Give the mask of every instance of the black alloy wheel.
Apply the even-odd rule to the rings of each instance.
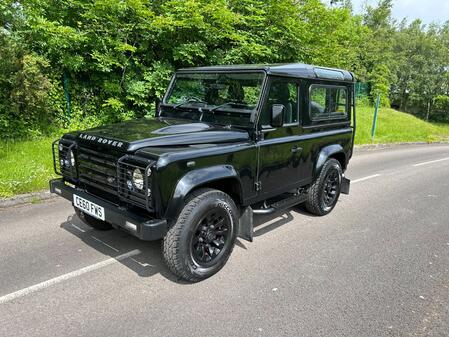
[[[332,168],[328,173],[325,180],[324,185],[323,193],[322,195],[323,201],[325,208],[332,208],[339,193],[341,182],[341,178],[339,172],[336,168]]]
[[[326,161],[322,168],[320,173],[308,190],[307,195],[307,199],[305,203],[306,209],[311,213],[315,215],[321,216],[329,214],[335,206],[340,196],[342,179],[343,174],[341,165],[339,161],[333,158]]]
[[[221,208],[214,208],[205,214],[205,215],[198,223],[191,241],[191,252],[193,260],[200,266],[204,267],[208,267],[214,264],[217,259],[221,256],[229,244],[229,236],[231,225],[231,217]]]
[[[205,279],[213,275],[223,268],[232,252],[237,235],[239,219],[238,209],[231,197],[222,191],[206,188],[201,188],[191,193],[187,200],[176,221],[170,228],[163,240],[162,247],[164,261],[173,273],[181,279],[191,282],[197,282]]]

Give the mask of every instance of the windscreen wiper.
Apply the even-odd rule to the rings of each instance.
[[[202,103],[206,105],[208,104],[207,102],[195,99],[189,99],[189,100],[173,105],[174,110],[175,109],[179,109],[177,108],[181,107],[186,104],[195,103]]]
[[[215,107],[207,110],[210,112],[214,112],[216,110],[229,105],[236,105],[240,104],[235,102],[229,101],[231,102],[226,102]]]

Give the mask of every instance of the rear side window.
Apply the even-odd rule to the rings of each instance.
[[[347,117],[348,102],[347,87],[312,85],[310,89],[309,106],[309,112],[311,120],[341,119]]]

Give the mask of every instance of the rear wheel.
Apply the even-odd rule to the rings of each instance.
[[[331,212],[337,203],[341,191],[342,173],[341,163],[335,159],[329,159],[324,165],[319,176],[308,190],[308,197],[305,203],[306,209],[311,213],[315,215],[322,216]]]
[[[75,212],[78,217],[86,224],[98,230],[103,230],[101,231],[109,230],[113,228],[111,224],[107,222],[97,219],[85,213],[78,209],[78,208],[74,207]]]
[[[169,230],[163,241],[162,247],[164,260],[172,272],[180,278],[190,282],[198,282],[215,274],[225,265],[233,249],[237,234],[238,218],[238,210],[233,200],[226,194],[220,191],[211,189],[200,189],[190,195],[176,222]]]

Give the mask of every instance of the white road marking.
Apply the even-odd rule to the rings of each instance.
[[[364,181],[375,178],[381,176],[380,174],[376,174],[369,176],[358,179],[351,181],[351,185],[352,184]]]
[[[143,267],[154,267],[154,266],[147,263],[144,263],[140,262],[133,258],[131,258],[131,260]]]
[[[112,247],[112,246],[97,238],[91,235],[92,238],[98,242],[99,242],[104,245],[113,250],[116,252],[119,252],[119,250],[114,247]]]
[[[72,226],[73,227],[81,232],[85,233],[86,231],[83,229],[77,226],[78,225],[71,224]]]
[[[62,282],[82,275],[87,273],[107,266],[113,264],[130,257],[137,255],[141,253],[141,251],[136,249],[129,252],[123,254],[83,268],[74,271],[57,277],[31,286],[9,294],[0,297],[0,304],[6,303],[35,292],[49,287]]]
[[[449,156],[448,158],[444,158],[436,160],[430,161],[414,164],[413,167],[417,167],[421,166],[435,163],[449,160]]]

